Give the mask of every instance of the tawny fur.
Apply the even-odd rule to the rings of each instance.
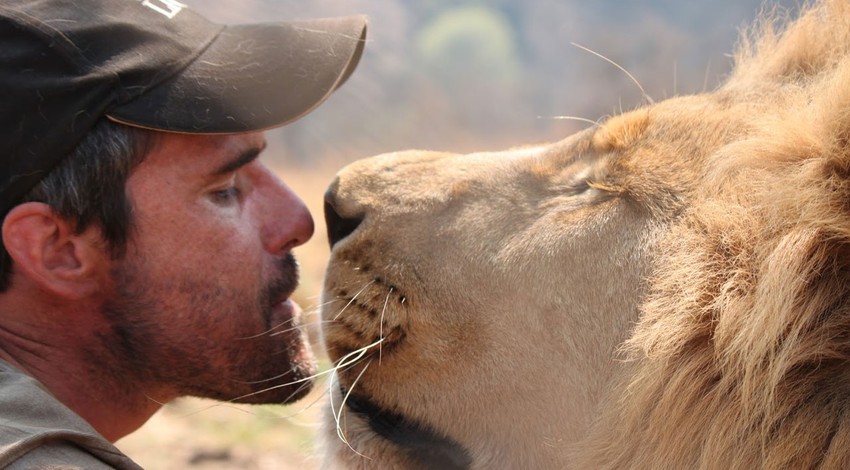
[[[351,385],[360,367],[339,371],[340,383],[379,406],[426,427],[467,451],[470,469],[516,468],[643,469],[850,469],[850,1],[825,0],[805,8],[798,20],[764,18],[741,43],[732,76],[715,92],[664,100],[614,118],[557,144],[473,155],[409,152],[380,156],[346,167],[332,186],[328,200],[343,219],[362,222],[334,247],[325,287],[325,339],[334,359],[384,338],[357,387]],[[352,448],[341,443],[331,422],[326,468],[363,469],[428,466],[408,451],[376,435],[357,412],[344,412],[340,427]]]
[[[654,270],[649,298],[643,306],[640,321],[624,349],[631,362],[629,372],[610,401],[610,407],[581,448],[580,468],[710,468],[727,469],[850,468],[850,145],[850,3],[840,0],[817,4],[780,34],[773,22],[765,22],[754,41],[745,43],[738,55],[736,72],[717,93],[754,104],[751,135],[708,156],[708,169],[694,191],[692,204],[661,245],[662,257]]]

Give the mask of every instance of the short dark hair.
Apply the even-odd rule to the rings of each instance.
[[[30,202],[44,202],[58,215],[74,222],[76,232],[82,232],[93,223],[99,225],[113,257],[119,257],[125,252],[132,221],[132,209],[125,187],[131,171],[141,162],[157,141],[155,132],[127,126],[102,118],[66,158],[30,191],[19,203]],[[0,293],[9,287],[12,261],[0,237]]]

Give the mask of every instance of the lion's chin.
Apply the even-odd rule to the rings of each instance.
[[[377,435],[399,447],[409,460],[416,463],[419,468],[437,468],[445,470],[456,470],[469,469],[472,464],[472,459],[468,451],[456,441],[439,433],[428,425],[379,406],[373,401],[362,395],[351,393],[346,398],[344,405],[348,411],[361,417],[368,425],[369,429]],[[346,390],[341,386],[341,396],[346,396]]]

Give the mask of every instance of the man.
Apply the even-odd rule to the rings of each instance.
[[[0,291],[0,466],[14,468],[139,468],[110,443],[140,427],[164,403],[184,394],[250,403],[288,402],[305,394],[315,367],[313,356],[297,326],[298,308],[288,299],[297,284],[297,268],[290,250],[310,238],[314,224],[302,201],[256,159],[266,145],[261,130],[285,124],[309,112],[347,79],[359,60],[366,34],[363,17],[256,25],[220,26],[209,22],[175,0],[2,0],[0,13],[0,212],[3,216]]]

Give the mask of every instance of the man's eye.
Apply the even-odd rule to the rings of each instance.
[[[212,192],[212,197],[215,202],[223,204],[230,203],[237,201],[241,192],[237,186],[231,186],[225,189]]]

